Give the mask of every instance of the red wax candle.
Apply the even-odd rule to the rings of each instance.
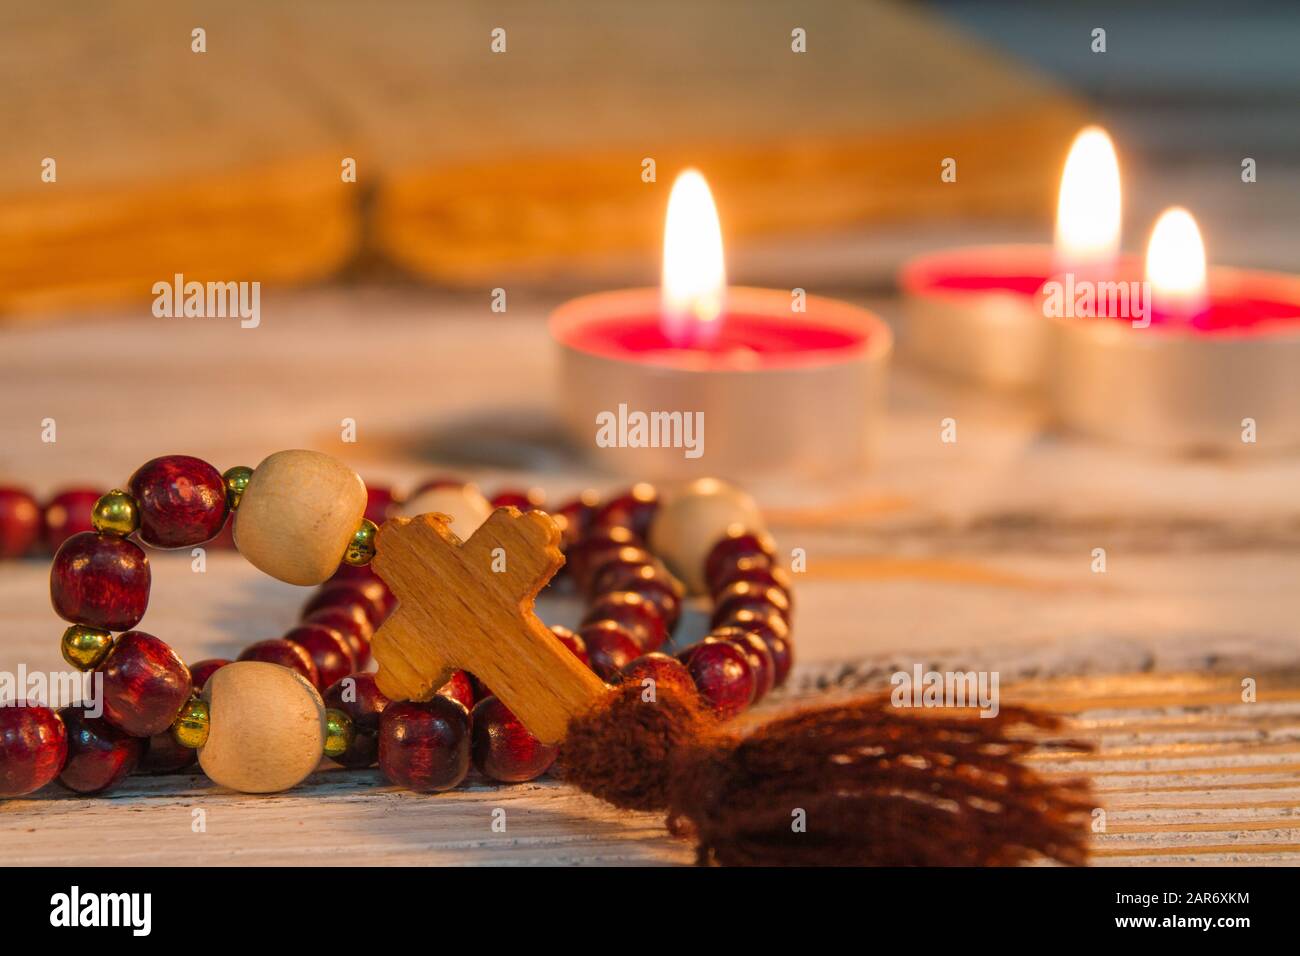
[[[817,310],[811,318],[789,315],[789,293],[747,289],[729,289],[730,306],[716,337],[706,344],[682,347],[671,342],[660,321],[658,289],[590,296],[577,302],[587,308],[579,310],[572,303],[557,314],[571,319],[576,310],[589,313],[581,320],[562,322],[566,345],[586,353],[620,361],[705,372],[804,368],[842,363],[861,354],[871,333],[870,323],[840,308],[838,322],[831,318],[839,305],[818,299],[813,304]]]
[[[1040,385],[1047,347],[1048,329],[1038,308],[1038,290],[1053,273],[1055,256],[1051,245],[1008,245],[953,249],[911,259],[900,272],[899,285],[904,298],[908,352],[926,364],[957,377],[1011,389]]]
[[[566,423],[574,442],[612,470],[645,476],[719,475],[745,477],[763,473],[826,474],[862,466],[882,425],[885,381],[893,337],[888,327],[872,313],[845,303],[808,295],[805,312],[791,312],[791,292],[734,287],[727,290],[727,307],[716,335],[706,343],[675,345],[660,322],[660,290],[647,288],[592,295],[565,303],[551,317],[551,332],[561,348],[561,395]]]
[[[1115,310],[1107,299],[1098,318],[1052,317],[1052,399],[1057,418],[1066,427],[1090,435],[1167,451],[1223,454],[1300,447],[1300,276],[1220,268],[1208,270],[1204,303],[1189,310],[1148,286],[1150,316],[1134,317],[1132,309]],[[1133,290],[1141,287],[1141,272],[1132,266],[1124,270]]]
[[[746,478],[765,473],[831,474],[861,467],[882,424],[886,367],[893,347],[890,329],[871,313],[848,304],[792,291],[726,287],[722,258],[720,229],[708,190],[699,174],[686,172],[675,183],[666,224],[663,289],[633,289],[588,296],[565,303],[551,317],[551,331],[561,352],[560,395],[565,421],[574,444],[611,470],[651,477],[684,477],[710,474]]]
[[[1119,244],[1120,194],[1118,163],[1108,135],[1097,126],[1082,129],[1073,143],[1063,171],[1058,204],[1056,244],[986,246],[949,250],[913,258],[900,270],[899,283],[905,305],[907,352],[923,363],[957,377],[1000,388],[1021,389],[1041,386],[1046,366],[1050,331],[1037,302],[1037,291],[1050,276],[1067,269],[1095,279],[1109,277]]]
[[[1300,277],[1229,269],[1207,270],[1205,251],[1196,222],[1186,210],[1175,207],[1162,214],[1152,232],[1144,270],[1129,260],[1118,271],[1123,281],[1079,284],[1070,276],[1055,277],[1043,286],[1042,311],[1053,327],[1052,397],[1058,421],[1076,431],[1129,443],[1174,451],[1225,453],[1300,446]]]

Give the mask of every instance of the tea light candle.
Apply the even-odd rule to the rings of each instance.
[[[1110,137],[1099,127],[1087,127],[1075,137],[1064,168],[1058,198],[1055,244],[969,247],[936,252],[909,260],[898,275],[905,305],[905,348],[922,363],[962,379],[1009,390],[1040,386],[1045,366],[1049,332],[1035,296],[1052,274],[1068,271],[1092,277],[1105,277],[1113,269],[1120,239],[1121,198],[1118,163]]]
[[[554,311],[549,325],[560,352],[560,403],[570,438],[600,465],[615,472],[664,478],[712,475],[747,479],[764,474],[826,475],[861,468],[883,423],[887,365],[893,348],[889,327],[870,312],[847,303],[789,291],[726,286],[720,223],[706,183],[698,173],[688,170],[674,184],[666,219],[663,287],[599,293],[569,301]]]
[[[1204,247],[1194,219],[1183,209],[1166,210],[1154,227],[1147,251],[1144,288],[1139,281],[1129,286],[1144,295],[1149,315],[1117,314],[1109,302],[1099,318],[1052,316],[1051,361],[1052,401],[1058,420],[1068,428],[1088,435],[1171,452],[1227,454],[1263,447],[1274,449],[1300,446],[1300,277],[1228,268],[1207,269]],[[1133,263],[1118,270],[1131,281],[1143,276]]]

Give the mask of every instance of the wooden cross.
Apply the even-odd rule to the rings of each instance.
[[[372,650],[379,667],[375,680],[380,691],[393,700],[428,700],[458,669],[469,670],[485,683],[536,737],[549,744],[562,740],[571,717],[598,699],[608,688],[563,645],[532,611],[536,595],[565,562],[559,548],[560,530],[548,515],[507,507],[497,509],[464,544],[449,528],[450,518],[438,513],[388,520],[378,531],[373,567],[399,600],[395,611],[373,636]]]

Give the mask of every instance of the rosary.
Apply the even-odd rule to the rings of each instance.
[[[671,833],[695,841],[698,861],[705,864],[958,865],[1014,864],[1041,857],[1083,863],[1091,805],[1084,783],[1046,781],[1021,759],[1035,747],[1081,745],[1033,737],[1060,729],[1053,715],[1005,706],[996,719],[902,713],[880,696],[802,709],[741,727],[732,719],[786,681],[792,665],[792,587],[751,498],[724,482],[705,478],[663,501],[645,484],[603,503],[587,494],[547,514],[526,494],[502,495],[467,516],[465,487],[450,481],[431,482],[412,495],[413,517],[368,519],[366,485],[349,467],[325,454],[293,449],[223,473],[200,459],[176,454],[154,459],[91,505],[91,529],[67,536],[54,555],[49,586],[54,611],[67,622],[61,652],[71,666],[103,675],[103,716],[21,702],[0,707],[0,797],[19,797],[55,781],[80,794],[102,793],[137,768],[161,774],[197,765],[217,784],[248,793],[278,792],[299,784],[326,757],[350,769],[377,765],[391,783],[425,794],[455,788],[473,766],[494,782],[523,782],[548,772],[620,808],[663,812]],[[190,548],[218,537],[233,512],[234,545],[251,564],[280,581],[319,588],[304,606],[301,622],[280,639],[256,642],[232,661],[211,659],[187,666],[165,642],[137,628],[149,602],[150,570],[145,548]],[[578,630],[544,625],[533,611],[535,598],[564,569],[555,586],[573,587],[590,602]],[[692,593],[713,598],[709,636],[672,657],[661,652]]]

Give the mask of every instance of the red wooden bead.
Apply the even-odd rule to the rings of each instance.
[[[790,575],[782,568],[774,564],[765,556],[750,555],[740,558],[724,566],[716,579],[713,594],[717,595],[736,582],[745,581],[765,587],[775,587],[782,591],[793,608],[793,589]]]
[[[52,604],[57,614],[68,622],[113,631],[129,630],[139,623],[147,608],[150,586],[150,567],[144,551],[132,542],[110,535],[87,532],[69,537],[58,550],[52,563],[50,585]]]
[[[473,683],[468,673],[462,670],[456,670],[452,677],[436,692],[464,705],[468,711],[473,709],[475,702],[475,692]]]
[[[373,673],[355,673],[339,680],[329,687],[323,696],[326,707],[341,710],[353,720],[353,741],[344,753],[331,759],[348,768],[363,768],[372,766],[378,760],[380,717],[391,701],[377,687]]]
[[[130,478],[128,487],[138,506],[140,518],[139,538],[146,543],[157,548],[178,548],[196,545],[211,540],[221,531],[227,517],[227,499],[224,479],[217,469],[201,459],[183,455],[170,455],[153,459],[140,467]]]
[[[398,602],[397,598],[385,582],[379,580],[376,587],[370,589],[380,604],[382,617],[380,623],[389,617],[396,607]]]
[[[336,584],[331,584],[322,587],[301,609],[301,619],[305,621],[325,612],[340,612],[349,616],[358,616],[362,619],[372,635],[382,621],[380,606],[374,601],[351,587],[342,587]]]
[[[44,532],[46,548],[51,552],[56,551],[66,539],[75,534],[92,531],[92,509],[103,492],[93,489],[68,489],[57,494],[48,501],[44,510]]]
[[[618,623],[607,619],[585,624],[577,633],[587,648],[591,669],[607,683],[616,681],[618,673],[623,667],[642,654],[642,650],[633,637]]]
[[[769,636],[776,636],[787,640],[791,640],[791,627],[776,609],[766,604],[757,607],[742,607],[735,610],[721,626],[736,626],[759,633],[766,641]]]
[[[674,633],[681,618],[684,596],[679,585],[660,577],[644,577],[628,583],[623,589],[641,595],[657,608],[664,621],[669,637]]]
[[[775,670],[774,675],[774,687],[780,687],[784,685],[791,671],[793,662],[793,646],[788,639],[781,637],[767,637],[760,635],[773,657]]]
[[[377,628],[387,616],[390,609],[389,604],[391,593],[384,584],[376,579],[372,581],[346,581],[328,582],[320,587],[302,608],[301,616],[305,617],[322,608],[351,605],[355,604],[363,608],[372,626]]]
[[[374,583],[383,584],[382,580],[370,564],[355,566],[341,563],[334,573],[321,587],[325,588],[338,583]]]
[[[130,631],[119,636],[99,669],[103,673],[104,719],[126,733],[139,737],[148,737],[166,730],[193,692],[192,675],[177,654],[162,640],[141,631]]]
[[[476,705],[472,714],[472,760],[479,772],[491,779],[503,782],[524,782],[542,775],[555,761],[559,748],[543,743],[531,734],[498,697],[491,697]]]
[[[684,596],[684,586],[659,564],[626,564],[610,562],[597,573],[593,583],[593,593],[600,594],[616,591],[630,591],[640,594],[657,607],[670,633],[675,630],[680,618]]]
[[[471,672],[466,671],[465,673],[470,683],[473,693],[473,700],[476,702],[494,696],[494,692],[481,680]]]
[[[369,616],[379,615],[379,620],[373,623],[374,628],[393,611],[398,600],[380,576],[376,574],[370,565],[354,566],[343,563],[331,578],[321,586],[321,592],[332,588],[336,585],[350,585],[360,592],[361,598],[348,598],[345,592],[335,592],[335,601],[345,603],[356,599],[366,608]],[[323,599],[326,606],[331,603],[328,599]]]
[[[630,545],[637,544],[638,540],[629,529],[621,527],[596,529],[589,535],[569,548],[566,553],[566,565],[579,590],[585,593],[590,585],[590,577],[604,562],[621,548]]]
[[[330,627],[342,634],[349,644],[356,662],[356,669],[363,669],[370,660],[370,640],[373,635],[374,630],[363,608],[358,605],[340,605],[321,608],[305,616],[302,623],[307,624],[314,623]]]
[[[34,497],[22,489],[11,487],[0,487],[0,559],[10,559],[20,557],[28,553],[41,535],[43,522],[41,508]]]
[[[393,703],[385,709],[380,719],[378,761],[383,774],[394,784],[419,792],[443,791],[457,786],[468,774],[471,742],[469,713],[460,703],[440,694],[427,701]]]
[[[734,613],[726,626],[734,626],[753,633],[760,637],[768,647],[774,657],[775,671],[774,686],[782,686],[789,674],[793,661],[793,646],[790,636],[790,628],[780,616],[770,609],[763,610],[741,609]]]
[[[657,564],[656,557],[640,545],[628,545],[604,552],[597,552],[593,557],[587,577],[586,593],[589,598],[616,589],[604,583],[605,579],[614,577],[621,571],[631,568]]]
[[[645,539],[659,504],[658,495],[655,487],[647,483],[638,483],[623,493],[614,497],[599,509],[594,521],[596,527],[624,527],[630,529],[639,539]]]
[[[583,618],[584,625],[603,620],[613,621],[623,627],[635,640],[642,653],[647,653],[658,649],[667,639],[668,633],[666,624],[658,608],[645,597],[636,592],[624,591],[606,594],[596,599]]]
[[[737,560],[748,557],[766,557],[771,563],[775,559],[775,544],[768,534],[736,529],[735,533],[730,533],[714,544],[706,558],[705,567],[705,579],[711,593],[717,593],[716,581]]]
[[[599,498],[595,491],[588,490],[561,505],[551,513],[561,528],[561,549],[567,551],[573,545],[586,536],[593,526],[598,507]]]
[[[621,669],[620,676],[623,682],[640,683],[648,679],[654,681],[657,700],[659,688],[669,688],[678,695],[693,696],[698,693],[694,681],[685,665],[677,659],[663,653],[655,652],[637,658]]]
[[[745,651],[734,643],[707,638],[689,650],[685,663],[700,694],[719,717],[725,719],[734,716],[744,710],[753,700],[756,688],[755,676]]]
[[[283,638],[304,648],[311,657],[317,673],[316,688],[323,690],[356,670],[355,656],[346,638],[338,631],[319,623],[304,623],[288,631]]]
[[[499,492],[488,501],[493,508],[512,506],[523,512],[539,509],[543,506],[545,498],[543,493],[538,489],[519,490],[510,489]]]
[[[89,717],[81,705],[63,708],[60,713],[68,731],[68,755],[58,781],[75,792],[87,794],[100,792],[114,785],[133,771],[139,762],[147,742],[139,737],[130,735],[102,718]]]
[[[296,671],[313,685],[318,687],[319,676],[314,662],[306,649],[290,641],[278,639],[258,641],[244,649],[238,657],[239,661],[252,660],[278,664]]]
[[[47,707],[23,702],[0,705],[0,798],[21,796],[39,789],[55,778],[62,771],[68,750],[67,730],[60,716]]]
[[[590,667],[590,658],[585,643],[582,638],[566,627],[555,625],[550,628],[560,642],[576,657],[586,666]]]
[[[178,772],[192,766],[197,761],[197,750],[179,744],[169,729],[154,735],[147,739],[138,765],[141,772],[156,775],[160,775]]]
[[[710,636],[737,644],[746,654],[755,677],[755,688],[754,703],[760,700],[775,687],[776,667],[774,656],[766,643],[758,634],[736,626],[727,626],[714,630]]]
[[[205,683],[215,671],[232,662],[226,659],[204,659],[190,666],[191,681],[195,690],[201,691]]]
[[[366,483],[367,501],[363,517],[381,526],[389,515],[396,500],[392,488]]]
[[[371,642],[365,639],[355,638],[345,632],[344,636],[352,647],[357,670],[362,670],[367,668],[372,658]]]
[[[743,609],[753,610],[758,612],[773,611],[789,624],[790,602],[784,593],[777,587],[765,586],[753,582],[739,581],[726,588],[718,594],[710,626],[715,628],[731,622],[734,614]]]

